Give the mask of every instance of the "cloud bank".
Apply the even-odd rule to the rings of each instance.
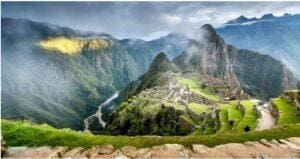
[[[2,17],[25,18],[37,21],[46,22],[69,27],[76,29],[109,33],[117,38],[142,38],[148,40],[167,34],[169,32],[176,32],[191,33],[202,26],[204,24],[209,23],[216,27],[220,26],[224,23],[241,15],[243,15],[249,18],[254,17],[260,17],[265,14],[272,13],[277,16],[283,15],[285,13],[297,14],[300,13],[300,2],[30,2],[2,2],[1,9]]]

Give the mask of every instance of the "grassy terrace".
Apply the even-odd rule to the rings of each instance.
[[[91,135],[74,131],[69,129],[56,129],[47,125],[38,125],[27,123],[13,122],[5,120],[1,120],[2,125],[2,134],[8,145],[13,146],[40,146],[44,145],[55,146],[67,146],[70,148],[81,146],[86,148],[98,145],[111,144],[118,148],[130,145],[138,148],[164,144],[169,143],[175,143],[182,144],[186,146],[190,146],[193,144],[203,144],[209,146],[213,146],[228,143],[239,143],[249,141],[256,141],[262,139],[267,139],[267,140],[284,138],[291,137],[300,137],[300,124],[287,125],[286,127],[279,127],[274,129],[262,131],[253,131],[246,133],[241,132],[210,135],[192,136],[181,137],[173,136],[160,137],[150,136],[138,136],[134,137],[124,136]]]
[[[164,105],[167,106],[173,107],[173,108],[177,110],[181,110],[184,111],[186,107],[182,105],[170,102],[166,101],[163,101]]]
[[[299,123],[300,121],[300,115],[295,115],[296,109],[293,105],[284,99],[278,98],[274,98],[276,99],[272,99],[272,101],[278,108],[280,112],[280,117],[277,124],[280,125],[288,124]]]
[[[258,123],[258,116],[255,115],[253,111],[254,103],[251,103],[253,102],[246,100],[244,100],[240,102],[245,109],[245,113],[243,117],[237,126],[232,129],[234,130],[243,131],[244,127],[248,125],[252,131],[253,130],[256,128],[256,127]]]
[[[193,125],[196,125],[196,121],[189,116],[190,115],[185,114],[183,115],[181,115],[180,118],[181,118],[189,123]]]
[[[229,122],[228,119],[228,111],[226,109],[222,109],[224,110],[221,110],[219,114],[219,118],[221,126],[220,130],[217,132],[221,133],[226,132],[232,129],[232,125],[231,127],[228,122]]]
[[[177,77],[178,82],[182,84],[183,85],[187,85],[191,91],[192,91],[198,94],[199,95],[211,100],[218,101],[221,99],[216,95],[212,93],[211,93],[209,89],[202,89],[201,87],[201,83],[196,78],[196,77],[191,78]]]
[[[204,112],[205,112],[207,108],[211,107],[210,106],[201,104],[194,103],[190,103],[189,105],[188,103],[188,108],[197,114],[200,115]]]
[[[230,120],[234,121],[233,127],[234,127],[239,124],[239,123],[243,117],[242,111],[241,113],[236,107],[236,105],[232,104],[221,104],[219,107],[221,111],[219,112],[222,114],[220,119],[220,120],[225,119],[227,118],[227,122],[226,120],[220,122],[223,123],[224,123],[228,123],[224,125],[226,127],[228,127],[223,129],[227,129],[229,127],[228,122]],[[227,117],[226,117],[222,117],[222,115],[225,116],[224,115],[226,116],[227,113]],[[223,126],[223,124],[222,124],[222,128]]]

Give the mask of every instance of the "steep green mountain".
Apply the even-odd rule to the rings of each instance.
[[[292,73],[287,69],[283,63],[267,55],[264,55],[247,50],[241,50],[225,43],[223,39],[219,36],[211,25],[204,25],[196,34],[194,39],[187,46],[183,53],[173,60],[176,65],[184,71],[188,71],[197,72],[201,74],[205,74],[224,79],[232,88],[241,88],[249,94],[262,99],[270,99],[268,98],[279,96],[284,89],[296,88],[297,80],[294,78]]]
[[[253,18],[249,19],[244,17],[233,20],[229,22],[223,27],[217,29],[218,34],[222,36],[226,42],[240,48],[247,49],[259,52],[265,54],[269,55],[283,62],[294,74],[299,80],[300,76],[300,56],[299,52],[300,48],[300,14],[292,15],[286,14],[280,17],[276,17],[270,14],[259,18]]]
[[[145,72],[158,51],[162,50],[169,51],[171,57],[182,50],[184,42],[180,43],[179,40],[185,41],[182,35],[173,34],[150,41],[143,41],[142,44],[136,43],[132,43],[133,39],[119,40],[107,34],[101,33],[79,31],[64,27],[30,21],[25,19],[20,19],[2,18],[2,76],[2,117],[15,117],[24,116],[35,122],[41,123],[45,122],[53,126],[60,127],[69,127],[80,130],[83,126],[83,119],[97,110],[97,106],[115,92],[122,89],[129,83]]]
[[[117,90],[121,89],[131,81],[135,79],[142,73],[137,64],[126,50],[122,48],[118,40],[106,34],[76,31],[71,29],[43,23],[38,23],[23,19],[16,19],[4,18],[2,21],[2,78],[2,117],[12,117],[22,115],[29,119],[40,123],[44,122],[57,127],[69,127],[78,129],[83,127],[82,119],[92,113],[94,113],[98,105]]]
[[[225,80],[207,75],[201,75],[194,72],[180,72],[176,68],[176,73],[172,72],[173,66],[169,71],[164,70],[154,73],[151,80],[148,81],[141,78],[135,82],[131,83],[131,87],[127,87],[126,91],[127,95],[125,99],[123,98],[121,103],[110,115],[108,119],[108,125],[104,128],[104,133],[116,135],[187,135],[191,136],[215,134],[221,135],[225,133],[247,132],[256,130],[263,121],[261,112],[262,104],[259,100],[250,100],[248,95],[241,91],[231,89]],[[272,100],[276,105],[272,106],[272,115],[276,120],[274,124],[280,126],[284,123],[289,124],[300,123],[299,109],[299,91],[289,91],[296,95],[291,95],[287,91],[284,96]]]
[[[211,76],[201,75],[194,73],[180,73],[178,68],[169,60],[165,54],[159,53],[150,66],[147,72],[136,81],[129,84],[121,94],[121,104],[110,115],[108,119],[108,125],[105,129],[107,133],[117,134],[140,135],[152,134],[155,135],[185,135],[190,133],[194,130],[193,127],[202,125],[201,133],[213,133],[218,131],[219,127],[217,120],[217,118],[212,119],[208,116],[217,112],[213,105],[221,104],[225,99],[247,99],[246,95],[239,91],[233,92],[224,80],[215,78]],[[199,105],[199,107],[203,106],[203,111],[198,114],[198,109],[194,110],[193,111],[194,105]],[[203,125],[210,124],[209,130],[206,130]],[[207,114],[204,113],[206,108],[207,105]],[[206,120],[201,120],[203,116]],[[196,122],[190,123],[195,120]]]
[[[218,35],[212,26],[205,24],[196,34],[195,39],[191,40],[182,54],[170,61],[164,53],[158,54],[151,64],[147,72],[137,80],[131,83],[122,91],[117,103],[118,107],[108,116],[108,124],[104,131],[109,134],[120,135],[188,135],[211,134],[229,132],[249,131],[254,130],[258,127],[259,119],[261,116],[258,106],[262,103],[256,100],[249,100],[249,97],[257,97],[263,99],[269,99],[280,95],[284,89],[295,88],[297,82],[290,71],[279,61],[269,56],[246,50],[241,50],[226,44],[222,38]],[[294,114],[294,117],[298,123],[298,115]],[[291,104],[291,109],[297,106]]]

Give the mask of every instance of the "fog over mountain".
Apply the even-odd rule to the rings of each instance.
[[[62,2],[30,2],[3,2],[1,8],[3,17],[23,18],[60,25],[82,30],[104,32],[108,33],[120,39],[125,38],[141,38],[147,40],[151,40],[167,34],[170,32],[176,32],[193,33],[201,26],[207,23],[211,24],[215,27],[219,27],[226,22],[242,15],[246,17],[260,17],[266,14],[272,13],[276,16],[280,16],[286,13],[295,14],[300,13],[300,2],[125,2],[121,3],[109,2],[82,2],[78,3]]]

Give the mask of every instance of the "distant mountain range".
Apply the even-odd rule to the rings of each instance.
[[[230,21],[225,24],[225,26],[217,29],[218,34],[220,34],[228,44],[234,45],[240,48],[247,49],[259,52],[265,54],[269,55],[283,62],[295,75],[299,80],[300,76],[300,15],[298,14],[294,15],[288,14],[284,14],[283,16],[277,17],[271,14],[267,14],[259,18],[248,18],[241,16],[236,19]]]
[[[231,20],[224,24],[231,25],[236,25],[248,23],[249,25],[249,22],[258,22],[268,20],[280,20],[282,18],[290,17],[293,15],[286,13],[282,16],[278,16],[280,17],[275,16],[272,14],[266,14],[264,15],[260,18],[252,17],[254,18],[247,18],[244,16],[243,15],[233,20]]]

